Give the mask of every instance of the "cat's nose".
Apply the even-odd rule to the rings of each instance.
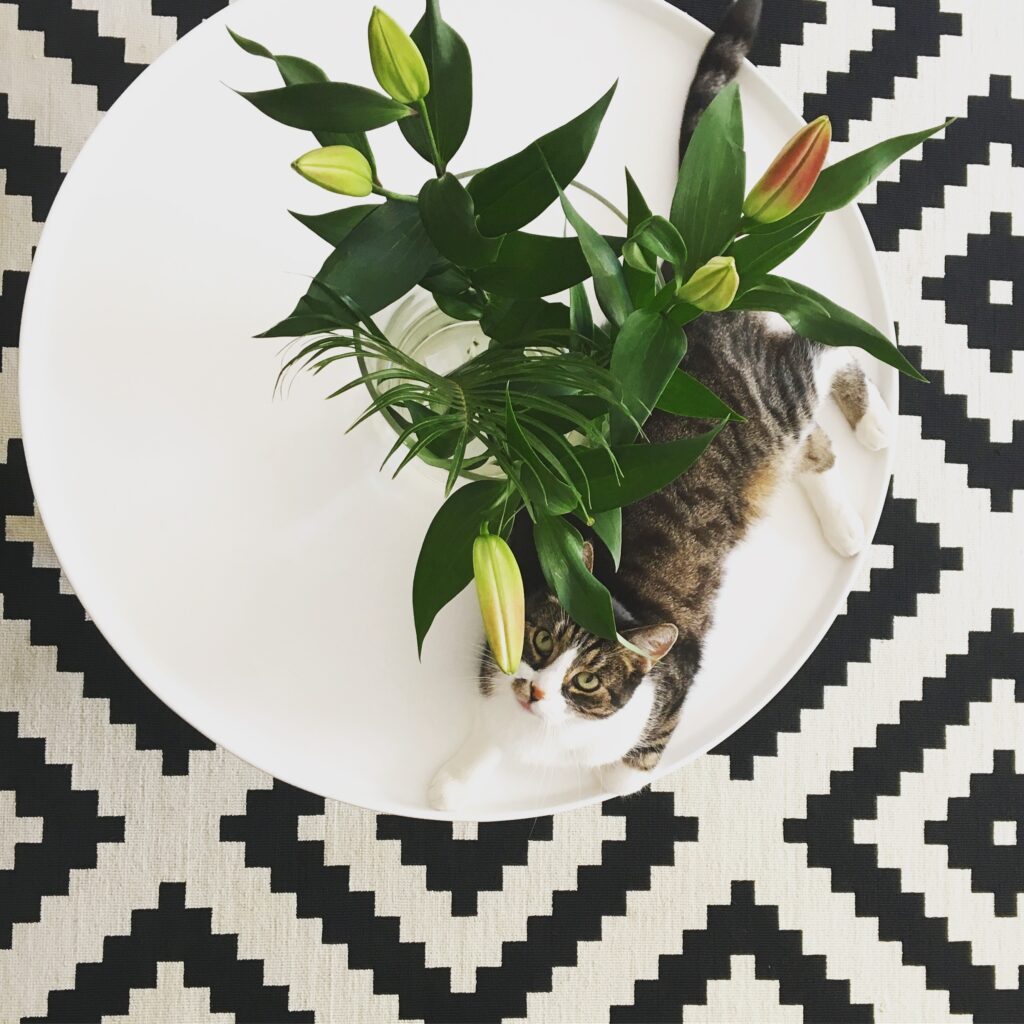
[[[532,703],[543,699],[545,695],[543,690],[534,684],[531,684],[530,691],[530,703]]]

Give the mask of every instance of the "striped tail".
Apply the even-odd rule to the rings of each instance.
[[[680,133],[679,156],[681,161],[701,115],[721,89],[735,77],[755,41],[761,16],[762,0],[734,0],[727,10],[719,27],[702,54],[686,101]]]

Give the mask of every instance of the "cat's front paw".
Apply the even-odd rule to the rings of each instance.
[[[622,796],[634,793],[645,787],[651,780],[651,773],[631,767],[624,762],[620,761],[612,765],[605,766],[600,769],[600,781],[604,792],[610,796]]]
[[[451,812],[457,811],[465,805],[467,798],[467,784],[462,780],[454,776],[446,769],[442,768],[435,775],[428,786],[427,799],[429,806],[436,810]]]
[[[870,404],[856,426],[855,433],[860,444],[869,451],[879,451],[889,447],[892,442],[894,427],[893,416],[889,409],[883,405],[880,399]]]

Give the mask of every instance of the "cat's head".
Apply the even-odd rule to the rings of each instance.
[[[623,630],[622,635],[643,653],[636,653],[616,642],[594,635],[571,620],[555,596],[543,589],[528,597],[523,655],[517,673],[512,678],[494,669],[485,680],[485,687],[510,686],[520,706],[551,726],[573,721],[605,719],[627,704],[640,684],[657,662],[670,651],[678,636],[677,627],[669,622]],[[593,565],[593,549],[588,542],[584,549],[584,559],[589,570]]]

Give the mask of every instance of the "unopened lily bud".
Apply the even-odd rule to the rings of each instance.
[[[430,86],[428,70],[421,53],[412,38],[388,15],[375,6],[371,15],[368,31],[370,56],[373,71],[381,87],[395,100],[409,104],[417,103],[427,95]]]
[[[831,125],[828,117],[823,115],[801,128],[786,144],[761,178],[750,191],[744,203],[743,212],[746,217],[761,223],[774,223],[796,210],[811,191],[822,169],[831,138]]]
[[[362,198],[371,192],[373,184],[373,172],[365,156],[352,146],[335,145],[315,149],[301,156],[293,162],[292,167],[306,179],[332,192]]]
[[[715,256],[701,267],[684,283],[677,290],[676,294],[678,298],[704,311],[713,312],[722,311],[729,307],[736,295],[739,284],[739,277],[733,256]]]
[[[512,676],[518,669],[522,655],[525,627],[525,601],[523,581],[514,554],[504,539],[497,535],[483,534],[476,538],[473,548],[473,564],[476,587],[487,640],[499,669]]]

